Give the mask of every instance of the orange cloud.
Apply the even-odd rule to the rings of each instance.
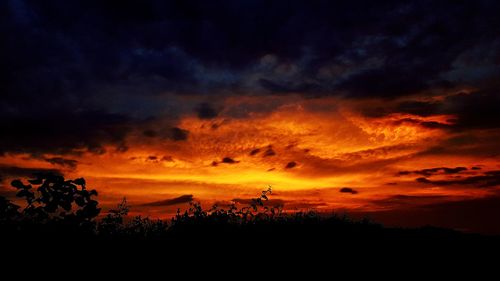
[[[277,199],[287,201],[289,209],[305,206],[322,210],[340,209],[369,210],[394,207],[396,205],[372,203],[402,194],[410,196],[429,196],[434,200],[452,200],[456,198],[484,196],[485,192],[469,185],[461,189],[436,185],[439,181],[416,181],[417,176],[401,176],[398,172],[438,167],[486,165],[481,172],[498,168],[497,157],[479,159],[473,155],[450,155],[437,157],[427,152],[453,136],[446,128],[454,122],[453,115],[435,115],[425,116],[397,113],[373,117],[360,114],[350,102],[334,98],[301,99],[273,97],[246,97],[237,100],[233,98],[226,99],[219,114],[210,119],[188,114],[180,119],[176,127],[187,139],[164,138],[139,131],[131,134],[126,141],[129,147],[127,151],[117,151],[109,148],[105,154],[82,153],[70,166],[61,161],[44,161],[58,155],[46,155],[38,159],[27,155],[6,155],[0,159],[0,164],[21,167],[58,168],[68,176],[85,176],[93,187],[99,190],[101,199],[106,206],[111,206],[125,195],[134,206],[143,205],[137,212],[163,217],[170,215],[178,208],[159,204],[142,205],[188,194],[208,204],[236,198],[250,198],[269,185],[273,186]],[[249,112],[238,116],[234,109],[250,105],[255,107],[262,103],[272,104],[271,108]],[[158,132],[169,122],[158,120],[155,128]]]

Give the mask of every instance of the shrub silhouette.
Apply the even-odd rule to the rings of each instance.
[[[124,221],[130,211],[130,206],[128,206],[126,198],[124,197],[121,203],[114,209],[109,210],[107,215],[101,219],[97,226],[97,232],[101,237],[106,238],[145,238],[160,237],[165,235],[167,230],[168,224],[162,220],[156,219],[156,220],[145,217],[137,216],[133,218],[128,222]]]
[[[85,179],[66,180],[61,176],[50,174],[37,174],[35,178],[28,180],[28,185],[19,180],[12,181],[12,186],[18,190],[16,196],[25,200],[27,206],[21,207],[16,205],[4,198],[0,198],[0,221],[5,225],[14,225],[17,230],[33,230],[34,225],[41,229],[49,229],[57,231],[77,230],[82,233],[91,234],[106,238],[146,238],[195,234],[199,231],[207,233],[219,233],[223,231],[232,231],[279,230],[285,228],[302,228],[306,225],[311,226],[345,227],[351,225],[361,225],[351,221],[346,217],[339,217],[335,215],[325,218],[312,211],[287,213],[283,211],[283,205],[268,206],[269,196],[273,195],[271,186],[266,190],[262,191],[259,197],[251,199],[248,204],[238,207],[235,202],[224,208],[216,205],[204,210],[200,202],[191,202],[189,208],[183,212],[179,209],[170,224],[165,221],[138,216],[128,219],[129,207],[125,197],[115,209],[109,210],[107,214],[99,220],[96,219],[100,212],[98,205],[96,190],[87,190]],[[361,224],[378,226],[364,220]]]
[[[101,210],[97,200],[97,191],[87,189],[85,179],[66,180],[61,176],[50,174],[37,174],[35,178],[28,180],[28,185],[19,180],[12,181],[12,185],[17,191],[16,197],[24,200],[25,205],[19,206],[0,196],[0,235],[7,235],[11,238],[22,239],[22,243],[27,244],[31,236],[41,237],[43,241],[66,242],[73,237],[85,237],[81,241],[117,240],[176,241],[184,242],[217,241],[226,243],[246,241],[254,241],[255,237],[266,237],[271,234],[296,240],[316,243],[334,241],[351,242],[361,240],[372,241],[381,237],[388,240],[409,239],[417,239],[424,240],[429,238],[442,237],[448,238],[457,236],[456,232],[439,230],[432,228],[408,230],[385,228],[368,220],[354,221],[345,216],[339,216],[333,213],[327,216],[311,211],[285,212],[281,205],[271,206],[269,198],[272,194],[271,186],[256,198],[249,200],[248,205],[239,206],[236,202],[223,207],[215,205],[205,210],[199,202],[191,202],[189,208],[183,212],[179,209],[170,222],[138,216],[129,218],[130,207],[125,199],[114,209],[109,210],[107,214],[98,219]],[[173,245],[183,245],[174,241]]]
[[[85,181],[82,177],[74,180],[65,180],[62,176],[51,174],[36,174],[34,179],[28,180],[28,184],[24,184],[21,180],[12,180],[11,185],[17,190],[16,197],[24,200],[26,204],[22,207],[14,204],[4,198],[0,198],[0,219],[11,231],[24,232],[43,232],[64,233],[70,231],[81,234],[95,231],[96,218],[99,214],[101,209],[98,206],[98,202],[92,198],[97,196],[97,190],[87,190]]]
[[[270,186],[268,189],[263,191],[259,197],[251,199],[249,206],[246,206],[238,209],[235,203],[230,204],[227,209],[222,208],[217,205],[213,205],[210,209],[204,210],[199,202],[190,202],[190,208],[183,213],[182,214],[178,208],[177,215],[172,220],[173,226],[188,224],[202,224],[206,223],[215,224],[245,224],[257,221],[258,220],[272,220],[283,215],[281,206],[275,206],[269,207],[264,205],[264,202],[269,200],[268,197],[272,193],[272,189]]]
[[[111,209],[107,215],[102,219],[98,227],[99,232],[105,235],[110,236],[118,234],[123,231],[124,217],[128,215],[130,209],[128,205],[125,196],[121,202],[116,209]]]
[[[97,190],[87,190],[85,181],[82,177],[74,180],[66,180],[61,176],[50,174],[38,174],[35,179],[28,180],[29,184],[24,184],[19,180],[12,181],[11,185],[18,189],[16,196],[25,199],[27,205],[22,211],[25,218],[31,219],[37,222],[43,222],[47,219],[73,221],[79,223],[84,223],[92,221],[100,212],[101,208],[98,208],[98,201],[92,199],[93,196],[97,196]],[[38,185],[35,189],[32,185]]]

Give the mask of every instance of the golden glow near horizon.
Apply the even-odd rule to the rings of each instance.
[[[400,194],[411,196],[448,196],[442,200],[484,196],[488,191],[475,188],[423,185],[415,181],[416,176],[411,177],[398,175],[399,171],[409,171],[437,167],[470,167],[482,164],[485,170],[498,168],[497,157],[482,157],[471,155],[442,155],[438,157],[426,152],[453,135],[443,127],[453,123],[454,116],[447,115],[419,116],[408,114],[391,114],[378,117],[366,117],[355,110],[356,106],[345,101],[331,98],[308,99],[298,99],[284,103],[269,112],[252,113],[235,116],[228,114],[209,120],[201,120],[194,116],[184,116],[179,120],[178,127],[189,131],[189,138],[184,141],[145,137],[138,131],[130,135],[126,142],[130,148],[124,152],[117,152],[110,148],[102,155],[87,153],[73,157],[79,161],[77,168],[64,170],[67,177],[85,177],[91,187],[100,190],[99,198],[105,206],[115,205],[124,195],[134,206],[187,194],[193,194],[195,199],[210,204],[216,202],[227,202],[235,198],[250,198],[269,185],[273,186],[275,193],[274,198],[285,200],[289,209],[304,209],[313,208],[327,210],[336,209],[377,210],[391,207],[373,204],[377,200]],[[48,168],[62,168],[29,156],[17,154],[0,157],[0,163],[19,167]],[[160,207],[137,207],[136,213],[162,217],[169,215],[179,206]],[[226,99],[226,108],[234,108],[240,103],[267,103],[266,98],[248,97],[239,100]],[[338,192],[343,186],[357,190],[357,194]],[[437,179],[448,179],[455,175],[436,175]],[[224,158],[232,159],[224,162]]]

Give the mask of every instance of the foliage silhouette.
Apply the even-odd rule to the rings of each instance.
[[[106,241],[160,241],[166,243],[154,243],[171,247],[180,247],[187,244],[194,245],[238,245],[251,243],[256,247],[260,247],[277,237],[294,241],[294,247],[324,247],[329,246],[344,247],[362,244],[382,245],[389,241],[393,244],[401,243],[405,245],[414,244],[416,240],[423,243],[436,242],[463,241],[477,237],[446,229],[430,228],[411,229],[387,228],[367,220],[354,221],[345,215],[341,216],[336,214],[322,215],[313,211],[300,211],[288,213],[280,205],[272,206],[269,199],[273,192],[271,187],[263,191],[247,205],[240,206],[235,202],[226,206],[215,205],[205,210],[199,202],[190,202],[189,208],[183,212],[179,209],[170,222],[141,216],[129,217],[130,208],[125,197],[116,208],[99,217],[100,211],[95,190],[87,190],[85,179],[65,180],[62,176],[49,174],[37,174],[35,178],[28,180],[28,185],[19,180],[12,181],[12,185],[17,191],[16,197],[25,201],[22,207],[0,196],[0,235],[19,241],[23,244],[30,245],[32,237],[36,237],[39,241],[53,241],[48,245],[73,243],[71,239],[80,238],[79,243]]]
[[[62,176],[44,173],[39,173],[32,179],[28,180],[28,184],[24,184],[21,180],[13,180],[11,184],[17,191],[16,197],[24,199],[25,203],[23,207],[16,205],[2,197],[0,200],[1,216],[0,220],[3,222],[9,221],[10,231],[27,232],[31,231],[61,233],[70,231],[81,234],[95,231],[96,219],[101,210],[98,206],[98,201],[92,199],[97,196],[97,190],[87,190],[85,179],[81,178],[73,180],[65,180]]]
[[[128,222],[125,221],[130,209],[130,205],[128,207],[126,198],[124,197],[121,203],[114,209],[109,210],[108,214],[100,221],[97,227],[97,233],[104,238],[125,239],[130,238],[134,239],[141,238],[147,238],[160,237],[165,235],[168,225],[166,222],[158,219],[155,220],[148,217],[137,216],[133,218]]]

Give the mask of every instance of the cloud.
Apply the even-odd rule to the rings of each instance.
[[[253,156],[257,154],[261,151],[259,148],[258,148],[251,150],[249,154],[251,156]]]
[[[2,179],[9,178],[30,178],[34,176],[38,173],[50,173],[58,175],[62,175],[61,171],[57,169],[37,168],[28,168],[15,166],[1,165],[0,166],[0,175]]]
[[[189,131],[178,127],[171,127],[167,126],[166,128],[154,129],[148,129],[142,130],[142,136],[153,139],[158,138],[163,140],[184,141],[189,138]],[[158,127],[162,127],[161,121],[155,120],[156,121],[151,121],[146,125],[138,123],[134,126],[141,127],[145,126]]]
[[[162,161],[169,162],[173,162],[174,160],[172,156],[166,155],[164,156],[159,160]]]
[[[132,4],[126,1],[118,5],[79,0],[42,3],[35,1],[0,1],[2,45],[0,79],[0,159],[10,164],[1,168],[2,172],[28,175],[36,169],[20,167],[22,162],[34,168],[45,159],[62,170],[75,167],[96,181],[103,174],[122,176],[134,175],[146,178],[175,178],[203,184],[202,193],[217,185],[251,185],[254,177],[239,177],[239,172],[277,170],[266,174],[278,186],[293,183],[299,188],[313,184],[343,186],[374,179],[373,184],[397,181],[392,177],[401,167],[420,167],[425,159],[433,163],[449,163],[447,156],[456,156],[456,165],[496,164],[499,154],[499,69],[500,31],[499,2],[483,0],[454,3],[430,0],[397,2],[345,1],[223,1],[217,5],[209,1],[188,2],[181,5],[173,1],[148,0]],[[402,171],[421,178],[419,183],[408,183],[409,188],[436,185],[494,186],[498,181],[486,167],[481,170],[432,166],[428,169]],[[339,188],[331,190],[331,199],[361,200],[368,192],[355,196],[339,196]],[[144,184],[139,186],[116,190],[144,195]],[[381,192],[392,192],[406,186],[403,181],[396,186],[381,186]],[[234,170],[231,177],[226,177],[226,168]],[[95,163],[98,158],[99,165],[76,165],[80,163]],[[358,110],[365,114],[357,120]],[[240,159],[245,165],[235,165]]]
[[[343,187],[345,188],[341,188],[339,191],[339,192],[344,193],[357,194],[358,192],[358,191],[348,187]]]
[[[430,180],[424,177],[418,178],[415,180],[420,183],[440,186],[457,185],[474,185],[480,187],[494,187],[500,185],[500,171],[496,170],[494,171],[490,171],[486,172],[482,175],[475,176],[471,176],[460,178],[441,180]]]
[[[231,164],[235,164],[240,162],[238,161],[237,161],[232,158],[228,157],[224,157],[221,161],[221,163]]]
[[[258,82],[260,86],[264,89],[276,94],[302,93],[320,93],[324,91],[321,85],[313,83],[302,82],[298,83],[291,81],[287,81],[283,83],[277,82],[262,78]]]
[[[443,103],[447,108],[441,110],[443,112],[449,112],[456,115],[458,119],[456,126],[457,130],[478,129],[498,128],[498,124],[500,123],[500,113],[497,105],[500,104],[500,87],[495,89],[478,91],[467,94],[466,92],[448,97]]]
[[[385,146],[382,146],[370,149],[365,149],[352,152],[344,153],[341,156],[341,158],[347,161],[357,161],[371,159],[384,159],[396,155],[408,153],[415,149],[413,144],[406,144],[401,144]]]
[[[263,157],[275,156],[276,154],[276,153],[272,148],[270,145],[266,150],[263,155]]]
[[[194,200],[193,195],[183,195],[178,197],[164,200],[147,203],[140,205],[141,206],[149,207],[153,207],[170,206],[179,204],[188,203]]]
[[[441,103],[436,101],[430,101],[428,102],[411,100],[409,101],[404,101],[397,104],[395,111],[400,112],[404,112],[416,115],[423,116],[429,116],[437,113],[439,110]]]
[[[32,112],[18,113],[3,111],[0,115],[0,130],[6,133],[0,140],[0,155],[7,152],[18,153],[28,153],[34,155],[39,155],[44,153],[57,154],[78,154],[82,150],[98,154],[104,153],[106,145],[121,146],[131,129],[128,118],[124,116],[97,111],[85,111],[75,112],[62,109],[46,108],[47,112],[42,109],[37,109]]]
[[[377,203],[386,206],[398,207],[388,210],[360,213],[350,212],[354,216],[359,215],[370,218],[389,226],[408,227],[420,227],[426,225],[430,225],[455,229],[463,231],[492,234],[500,234],[500,225],[493,223],[500,215],[500,198],[496,192],[480,198],[466,198],[449,200],[444,197],[439,195],[423,196],[411,196],[401,195],[383,200]]]
[[[145,130],[144,129],[143,134],[146,138],[147,137],[151,138],[159,136],[158,135],[158,134],[155,130],[149,129]]]
[[[395,194],[397,195],[392,195],[382,199],[372,200],[371,204],[374,204],[379,207],[390,208],[405,208],[410,206],[428,204],[432,203],[441,202],[447,200],[449,196],[443,195],[411,195]]]
[[[66,92],[74,93],[78,101],[105,92],[122,95],[156,95],[162,93],[212,93],[237,90],[250,92],[262,88],[270,92],[291,93],[304,92],[309,93],[330,94],[335,90],[347,91],[351,96],[390,96],[405,95],[438,84],[442,79],[440,74],[454,70],[454,63],[460,55],[475,47],[488,50],[497,46],[488,43],[496,38],[498,30],[484,27],[500,23],[493,11],[499,4],[489,1],[477,1],[455,5],[427,0],[423,6],[418,1],[392,2],[374,4],[369,1],[350,3],[319,2],[315,3],[296,1],[286,5],[260,0],[234,3],[226,1],[219,5],[211,3],[191,2],[185,5],[151,0],[138,4],[105,5],[74,1],[71,5],[59,2],[48,6],[26,1],[21,5],[2,4],[5,13],[2,19],[6,56],[3,63],[8,71],[0,84],[7,89],[8,99],[21,99],[35,94],[36,88],[48,95],[66,98]],[[31,81],[35,87],[22,86],[22,81]],[[376,57],[378,63],[369,63]]]
[[[176,127],[170,129],[170,138],[175,141],[182,141],[187,140],[189,135],[189,131]]]
[[[321,207],[325,207],[329,206],[325,203],[319,202],[321,203],[309,202],[305,202],[297,200],[291,200],[286,202],[284,206],[287,210],[301,210],[316,209]]]
[[[428,116],[440,114],[446,114],[455,116],[454,122],[445,126],[434,123],[426,123],[422,125],[433,127],[439,127],[452,129],[456,131],[461,131],[473,129],[486,129],[497,128],[500,121],[500,113],[496,105],[500,103],[500,86],[492,87],[484,84],[485,89],[468,92],[459,92],[448,96],[438,101],[402,101],[392,110],[398,112],[404,112],[422,116]]]
[[[74,0],[71,4],[59,2],[48,5],[21,0],[22,5],[11,5],[9,0],[0,4],[4,13],[0,20],[4,40],[0,84],[3,99],[0,103],[0,131],[9,133],[0,142],[0,153],[65,154],[86,151],[104,154],[106,146],[116,146],[122,152],[128,134],[134,130],[143,131],[146,137],[167,136],[174,140],[187,140],[188,133],[176,125],[179,116],[191,114],[194,108],[198,117],[205,120],[226,114],[232,117],[250,117],[252,112],[273,111],[281,104],[262,103],[248,104],[221,113],[214,105],[229,97],[252,96],[263,98],[268,94],[311,97],[340,96],[352,99],[377,98],[396,98],[437,89],[473,85],[482,94],[451,97],[442,102],[420,100],[400,105],[400,110],[430,114],[441,111],[459,115],[458,128],[492,128],[498,125],[498,85],[493,84],[487,89],[476,82],[477,70],[482,68],[481,77],[489,77],[496,72],[499,30],[483,27],[500,25],[500,21],[494,12],[499,4],[487,1],[476,1],[455,5],[427,0],[423,5],[416,1],[377,3],[362,1],[351,3],[320,2],[314,3],[295,1],[286,5],[264,1],[225,2],[220,5],[200,2],[178,5],[172,2],[150,0],[139,4],[106,5]],[[171,119],[170,132],[159,132],[143,126],[151,118]],[[441,128],[442,124],[424,121],[423,126]],[[486,53],[488,59],[484,63],[477,54]],[[196,97],[192,99],[182,99],[186,96]]]
[[[394,121],[393,124],[397,126],[407,124],[416,124],[426,128],[435,129],[444,129],[451,128],[452,124],[450,124],[452,120],[445,120],[449,123],[444,123],[436,121],[428,121],[411,118],[402,118],[402,119]]]
[[[63,158],[61,157],[55,157],[51,158],[46,158],[44,159],[45,161],[54,165],[57,165],[74,169],[77,167],[78,161],[76,160]]]
[[[354,75],[341,82],[338,87],[339,90],[347,91],[349,97],[377,96],[386,97],[392,97],[403,96],[416,93],[429,87],[425,82],[431,77],[424,75],[415,75],[416,69],[405,70],[399,66],[391,66],[383,68],[370,70]]]
[[[443,167],[440,167],[436,168],[431,168],[419,170],[409,171],[401,171],[397,174],[402,175],[416,174],[426,176],[426,177],[439,174],[455,174],[469,170],[465,167],[457,167],[453,168]]]
[[[203,119],[212,119],[218,116],[218,112],[208,103],[204,102],[205,103],[200,103],[195,109],[195,110],[197,114],[198,118]]]
[[[459,155],[463,157],[469,156],[478,157],[495,157],[500,154],[500,147],[497,143],[500,136],[500,130],[494,129],[487,130],[465,130],[461,132],[456,132],[456,133],[444,138],[439,142],[418,153],[418,155],[425,156],[434,156]]]

